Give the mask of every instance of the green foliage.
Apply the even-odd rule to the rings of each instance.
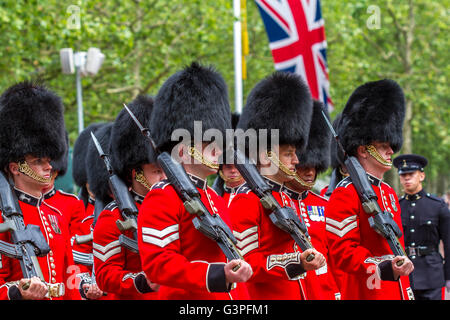
[[[106,57],[102,67],[96,76],[82,78],[85,126],[97,121],[113,121],[124,102],[128,102],[139,93],[155,94],[166,78],[193,60],[215,65],[228,83],[230,102],[234,110],[233,21],[232,0],[201,1],[197,0],[147,1],[51,0],[2,0],[0,8],[0,90],[2,91],[15,82],[30,78],[43,80],[55,91],[63,97],[67,127],[72,145],[78,134],[75,76],[61,74],[59,50],[68,46],[79,52],[93,46],[100,48]],[[322,0],[322,7],[328,43],[328,58],[331,86],[331,95],[336,107],[332,117],[342,110],[348,97],[357,86],[367,81],[388,77],[396,80],[403,86],[407,99],[412,102],[413,117],[410,124],[412,135],[412,151],[426,156],[431,164],[427,170],[428,180],[445,179],[443,185],[448,187],[450,148],[450,111],[448,107],[449,49],[448,31],[449,21],[448,16],[449,0],[438,1],[412,0],[388,1],[355,0],[347,1]],[[247,57],[248,78],[244,82],[244,100],[256,83],[274,70],[273,62],[263,24],[255,4],[251,0],[247,0],[250,53]],[[414,27],[409,59],[405,56],[406,40],[404,31],[410,24],[409,8],[411,4],[414,12]],[[73,13],[69,8],[74,5],[80,8],[80,28],[69,28]],[[380,28],[369,27],[374,13],[367,10],[375,3],[380,12]]]

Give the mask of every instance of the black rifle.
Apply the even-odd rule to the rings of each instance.
[[[103,210],[104,206],[105,207],[104,203],[99,199],[95,200],[93,216],[93,221],[92,225],[95,226],[96,220],[97,222],[98,217]],[[75,235],[75,241],[79,244],[83,244],[89,242],[93,240],[93,234],[92,230],[89,234],[83,235]],[[75,262],[89,266],[92,266],[93,262],[93,260],[87,264],[84,262],[75,260]]]
[[[219,196],[223,196],[225,190],[224,189],[224,181],[222,177],[218,174],[214,181],[211,187]]]
[[[218,214],[211,214],[202,202],[200,194],[185,171],[181,164],[173,160],[171,156],[166,152],[160,152],[152,139],[148,128],[145,129],[128,107],[124,104],[125,108],[142,133],[148,140],[157,154],[157,160],[171,184],[174,188],[177,194],[182,201],[186,210],[191,214],[197,215],[192,221],[196,229],[203,233],[206,236],[216,242],[222,251],[229,260],[238,259],[244,259],[236,247],[237,241],[231,231]],[[235,272],[241,266],[238,265],[233,268]]]
[[[12,258],[19,259],[24,278],[38,277],[45,283],[44,277],[37,258],[45,256],[50,252],[50,248],[46,240],[41,231],[39,226],[30,224],[25,225],[18,200],[3,172],[0,172],[0,207],[4,222],[0,224],[0,232],[10,232],[13,244],[0,240],[0,253]],[[63,283],[54,284],[46,283],[49,290],[45,297],[58,297],[64,295],[65,288]],[[25,290],[30,286],[27,282],[22,288]]]
[[[370,183],[366,172],[356,158],[347,154],[341,143],[337,134],[323,111],[322,114],[336,141],[339,151],[343,153],[344,164],[350,176],[350,178],[354,186],[361,201],[364,211],[371,216],[368,219],[370,227],[386,239],[394,256],[406,256],[405,250],[399,241],[399,239],[402,235],[401,230],[393,219],[390,213],[382,210],[377,202],[378,198],[375,193]],[[399,266],[403,265],[404,260],[400,260],[395,263]]]
[[[138,254],[137,233],[137,220],[138,210],[132,196],[124,182],[115,174],[110,162],[109,156],[104,152],[100,144],[96,138],[93,132],[91,132],[91,136],[94,143],[100,156],[104,162],[109,175],[109,185],[114,196],[115,201],[124,220],[117,220],[116,224],[120,231],[132,230],[134,239],[129,238],[123,234],[119,236],[119,243],[124,247]],[[96,218],[94,218],[94,227],[96,222]]]
[[[251,162],[240,150],[236,149],[234,152],[234,164],[253,192],[258,196],[263,207],[270,212],[269,216],[271,220],[277,227],[286,232],[291,236],[302,251],[313,248],[305,224],[300,220],[298,216],[292,208],[287,206],[281,206],[272,194],[272,189],[266,182],[257,169],[255,164]],[[308,262],[312,261],[316,256],[311,252],[306,259]]]
[[[342,179],[342,175],[339,171],[339,168],[334,168],[331,174],[330,182],[328,186],[327,190],[325,194],[326,197],[329,198],[337,185]]]

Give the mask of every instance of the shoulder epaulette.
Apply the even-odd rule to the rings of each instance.
[[[156,183],[152,186],[150,190],[163,189],[168,185],[170,184],[169,180],[167,179],[161,181],[157,183]]]
[[[311,191],[308,192],[312,194],[313,194],[319,198],[325,201],[327,201],[329,200],[325,197],[321,196],[321,195]]]
[[[247,194],[252,191],[251,190],[247,183],[245,183],[239,187],[235,192],[235,195],[240,194]]]
[[[66,192],[60,189],[57,190],[61,193],[61,194],[73,197],[77,199],[78,200],[79,200],[78,196],[74,194]]]
[[[430,193],[426,193],[426,196],[431,199],[439,202],[443,202],[444,201],[443,199],[436,196]]]
[[[352,184],[352,182],[350,178],[351,177],[346,177],[337,184],[336,189],[340,187],[341,187],[345,188],[351,184]]]
[[[113,201],[109,203],[109,204],[104,207],[103,211],[105,210],[112,211],[116,208],[118,207],[118,206],[115,200],[113,200]]]
[[[94,215],[88,215],[90,216],[86,216],[86,217],[82,219],[81,223],[83,223],[89,219],[93,219],[94,217]]]

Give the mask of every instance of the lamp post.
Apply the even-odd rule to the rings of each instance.
[[[73,52],[72,48],[64,48],[60,50],[60,57],[63,74],[76,74],[76,90],[78,122],[78,132],[81,133],[84,129],[84,120],[82,94],[82,85],[81,80],[82,76],[93,76],[98,72],[103,62],[105,55],[97,48],[89,48],[88,52],[82,51],[74,53]]]

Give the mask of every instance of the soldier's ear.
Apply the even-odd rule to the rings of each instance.
[[[358,157],[365,159],[367,158],[368,154],[366,147],[362,145],[361,145],[359,146],[358,146],[356,150],[357,158],[360,158]]]
[[[419,172],[419,176],[420,182],[423,182],[425,178],[425,172]]]
[[[8,169],[11,174],[14,175],[19,175],[20,171],[19,173],[18,167],[19,167],[18,163],[14,162],[10,162],[8,165]]]

